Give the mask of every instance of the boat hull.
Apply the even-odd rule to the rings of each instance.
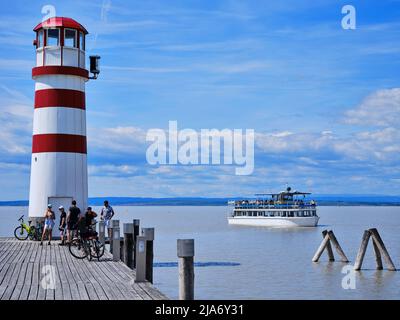
[[[257,217],[239,216],[234,217],[228,217],[228,223],[232,225],[254,226],[267,227],[315,227],[319,220],[319,216],[303,217]]]

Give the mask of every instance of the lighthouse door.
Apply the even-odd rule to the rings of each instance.
[[[71,203],[73,199],[72,197],[49,197],[48,199],[48,203],[51,204],[56,217],[55,226],[53,230],[53,236],[58,236],[59,234],[58,229],[60,221],[60,211],[57,209],[61,206],[63,206],[68,216],[68,210],[71,205]]]

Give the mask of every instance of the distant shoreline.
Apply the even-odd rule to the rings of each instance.
[[[153,198],[131,197],[94,197],[89,199],[89,204],[93,206],[101,206],[104,200],[108,199],[112,205],[117,206],[227,206],[228,200],[253,199],[248,197],[244,198],[233,197],[229,198],[203,198],[199,197],[165,198]],[[315,195],[312,199],[316,200],[319,206],[400,206],[400,196],[364,195]],[[26,200],[18,200],[14,201],[0,201],[0,206],[28,206],[30,203]]]

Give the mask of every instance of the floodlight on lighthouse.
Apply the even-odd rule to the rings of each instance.
[[[94,74],[92,75],[94,76],[89,78],[91,79],[97,79],[98,75],[100,72],[99,66],[99,62],[100,56],[96,55],[95,56],[91,56],[89,57],[90,61],[90,73]]]

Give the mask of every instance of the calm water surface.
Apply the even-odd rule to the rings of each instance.
[[[400,272],[376,271],[372,247],[370,243],[364,262],[363,271],[356,273],[356,290],[344,290],[341,285],[344,274],[340,272],[345,264],[338,262],[328,263],[325,252],[319,263],[312,263],[311,258],[322,240],[321,231],[328,228],[334,231],[347,256],[353,264],[359,247],[364,230],[373,227],[378,228],[396,267],[400,268],[400,207],[319,207],[320,224],[317,228],[286,229],[228,226],[226,218],[228,212],[226,207],[114,207],[118,218],[123,222],[132,222],[132,219],[140,219],[142,227],[156,227],[154,285],[171,298],[178,298],[178,281],[176,243],[176,238],[195,238],[195,261],[200,264],[195,269],[195,294],[197,299],[400,299]],[[0,236],[11,236],[21,213],[28,212],[24,207],[0,207]]]

